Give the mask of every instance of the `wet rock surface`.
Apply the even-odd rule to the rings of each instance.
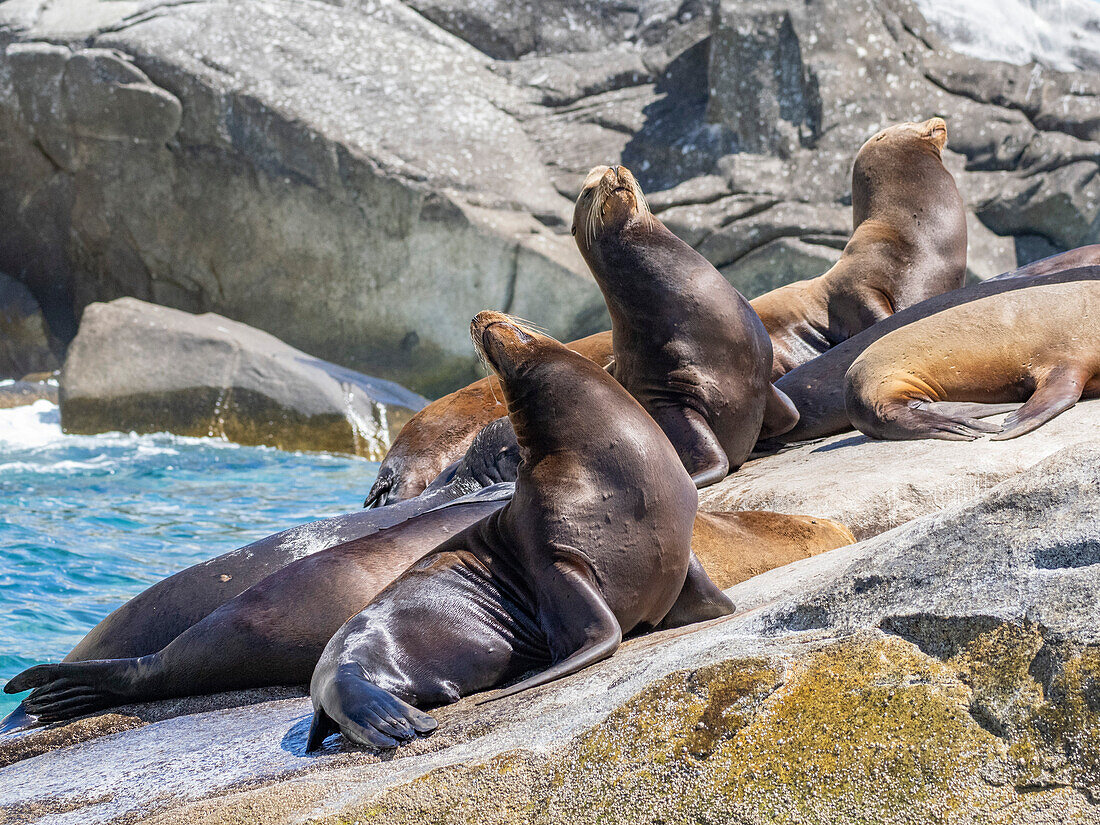
[[[166,431],[189,436],[220,436],[237,443],[267,445],[283,449],[349,452],[379,461],[401,427],[427,400],[394,383],[366,376],[307,355],[263,332],[211,313],[196,315],[128,298],[88,306],[78,335],[70,347],[61,376],[61,422],[65,432],[87,434],[111,431],[155,432]]]
[[[30,823],[145,821],[163,823],[299,822],[597,822],[629,811],[629,821],[817,822],[1095,822],[1100,782],[1100,708],[1095,700],[1100,637],[1094,613],[1100,598],[1100,448],[1078,443],[1061,449],[965,503],[923,516],[873,538],[765,573],[726,591],[740,608],[734,617],[628,641],[611,659],[558,683],[494,704],[475,706],[473,697],[438,711],[439,731],[391,755],[349,750],[335,737],[317,757],[302,754],[310,713],[308,700],[283,693],[257,705],[218,710],[235,696],[187,700],[207,712],[178,716],[153,704],[100,717],[100,732],[64,734],[95,719],[8,739],[3,750],[13,762],[0,770],[0,803]],[[887,477],[893,466],[882,458],[878,472]],[[107,725],[143,725],[114,733]]]
[[[565,341],[608,326],[603,303],[568,234],[572,199],[590,165],[621,160],[636,172],[658,213],[750,297],[791,280],[819,275],[834,262],[850,231],[849,165],[862,142],[888,123],[940,114],[950,123],[947,162],[969,207],[971,277],[988,277],[1029,259],[1100,238],[1097,114],[1100,84],[1095,74],[1056,70],[1086,65],[1038,51],[996,53],[1037,55],[1045,64],[1002,64],[951,51],[936,31],[954,32],[945,3],[925,2],[937,31],[910,0],[791,2],[498,2],[419,0],[342,4],[284,2],[59,0],[2,4],[0,21],[0,264],[28,285],[60,340],[71,339],[84,306],[126,295],[195,312],[213,311],[257,327],[322,358],[436,394],[476,377],[465,323],[487,306],[531,318]]]

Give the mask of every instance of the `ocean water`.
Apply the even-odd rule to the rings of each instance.
[[[31,664],[60,660],[93,626],[117,606],[169,574],[291,526],[359,508],[379,465],[352,457],[239,446],[215,439],[114,433],[95,436],[63,435],[57,406],[41,400],[30,406],[0,411],[0,685]],[[0,717],[7,714],[19,700],[0,692]]]

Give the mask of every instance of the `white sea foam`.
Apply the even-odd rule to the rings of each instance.
[[[236,448],[240,446],[216,437],[188,437],[162,433],[141,435],[133,433],[110,432],[92,436],[69,435],[62,432],[58,406],[46,400],[38,400],[32,404],[0,411],[0,452],[7,452],[69,446],[88,448],[127,447],[134,449],[136,456],[177,455],[179,445],[200,444],[221,448]]]
[[[917,5],[930,23],[953,49],[977,58],[1021,64],[1032,62],[1063,71],[1100,71],[1100,3],[1095,0],[927,0],[917,0]]]

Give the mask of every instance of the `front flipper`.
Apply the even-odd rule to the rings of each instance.
[[[796,426],[800,418],[800,413],[791,399],[784,393],[773,385],[769,385],[766,399],[764,417],[760,433],[759,440],[777,437],[788,432]]]
[[[675,628],[732,614],[736,610],[733,602],[714,584],[692,551],[686,580],[679,596],[672,608],[658,626],[659,630]]]
[[[503,698],[575,673],[612,655],[621,643],[622,635],[620,625],[594,581],[591,572],[580,562],[563,557],[540,580],[540,602],[539,619],[553,652],[560,660],[552,667],[477,703],[481,704]]]
[[[404,702],[370,681],[357,663],[346,663],[339,666],[334,674],[314,693],[315,711],[306,747],[308,753],[320,747],[326,737],[337,730],[350,741],[360,745],[383,749],[393,749],[403,742],[410,741],[418,735],[428,734],[437,727],[437,722],[429,715]]]
[[[1041,381],[1028,401],[1007,417],[1000,432],[993,436],[990,440],[1005,440],[1014,438],[1032,431],[1075,405],[1080,398],[1083,390],[1091,376],[1080,369],[1062,368],[1051,372]]]
[[[651,411],[652,416],[666,434],[698,489],[717,483],[726,477],[730,470],[729,460],[718,439],[703,417],[695,410],[685,407],[660,407]]]

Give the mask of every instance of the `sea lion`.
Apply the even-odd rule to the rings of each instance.
[[[503,696],[565,676],[613,654],[624,635],[661,625],[725,615],[733,607],[702,572],[689,547],[698,495],[667,438],[639,404],[604,369],[550,339],[495,312],[476,316],[470,331],[480,355],[500,378],[522,454],[514,498],[502,509],[431,551],[332,637],[310,681],[315,712],[307,747],[312,750],[337,729],[355,743],[388,749],[435,728],[435,720],[417,708],[452,703],[460,697],[503,684],[533,669],[547,669],[504,690]]]
[[[368,508],[379,507],[419,495],[428,484],[445,472],[448,467],[461,458],[478,432],[493,421],[507,415],[497,377],[489,376],[432,402],[415,414],[401,429],[380,466],[376,480],[367,495],[364,506]],[[568,343],[568,347],[605,368],[612,358],[611,332],[602,332]]]
[[[1032,274],[1010,273],[932,298],[898,313],[831,349],[816,359],[783,376],[776,386],[791,398],[799,410],[800,418],[796,426],[782,435],[760,443],[757,447],[762,450],[775,449],[783,444],[819,438],[848,430],[852,427],[845,406],[845,374],[857,357],[874,342],[893,331],[947,309],[990,296],[1027,287],[1100,278],[1100,268],[1095,266],[1049,271],[1057,265],[1056,258],[1068,261],[1081,260],[1083,253],[1076,250],[1029,266]]]
[[[340,515],[294,527],[180,571],[146,589],[99,622],[65,658],[64,662],[141,656],[158,651],[183,632],[222,605],[286,565],[311,554],[351,540],[363,538],[477,493],[477,500],[495,500],[510,497],[510,490],[483,490],[494,482],[487,475],[495,470],[486,466],[485,449],[475,443],[448,480],[424,495],[383,508]],[[495,436],[491,430],[484,438]],[[506,467],[501,458],[501,472]]]
[[[860,431],[875,438],[971,440],[991,432],[993,440],[1005,440],[1027,434],[1076,404],[1079,399],[1100,397],[1100,281],[1092,280],[1028,287],[991,296],[945,310],[883,336],[860,355],[846,373],[846,406],[849,418]],[[1001,425],[980,421],[980,417],[1015,409]]]
[[[776,433],[789,429],[798,418],[793,406],[769,381],[773,350],[767,332],[748,302],[703,256],[675,235],[650,213],[636,179],[625,166],[598,166],[588,173],[575,207],[572,233],[604,296],[612,322],[613,362],[609,370],[664,430],[698,488],[717,482],[745,461],[762,430]],[[771,415],[771,424],[764,426],[766,409]]]
[[[696,516],[692,538],[692,550],[711,580],[719,588],[724,590],[769,570],[855,542],[855,537],[845,525],[825,518],[760,511],[700,512]]]
[[[964,205],[953,178],[942,163],[941,154],[947,140],[946,122],[936,117],[921,123],[903,123],[886,128],[867,141],[856,155],[852,175],[853,233],[837,263],[822,276],[779,287],[751,301],[771,337],[774,355],[772,381],[898,311],[961,286],[965,276],[967,237]]]
[[[498,509],[502,502],[492,499],[456,504],[424,513],[391,527],[293,561],[217,607],[173,637],[162,649],[125,658],[80,659],[92,650],[109,647],[105,634],[92,634],[61,664],[35,666],[14,677],[4,688],[8,694],[35,689],[22,703],[23,710],[45,724],[124,703],[266,686],[305,684],[331,635],[404,570],[444,540]],[[179,597],[185,590],[206,604],[221,597],[216,587],[195,574],[185,578],[185,587],[173,585],[171,577],[161,589],[163,612],[143,599],[143,615],[155,617],[148,638],[162,637],[189,621],[187,602]],[[130,649],[147,649],[134,611],[123,629],[134,631],[124,635]],[[294,544],[269,544],[268,559],[285,558]],[[211,576],[225,567],[216,559],[196,568],[209,567]]]

